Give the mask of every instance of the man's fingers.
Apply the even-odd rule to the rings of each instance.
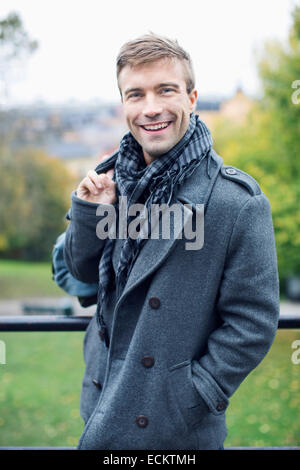
[[[88,189],[90,193],[94,194],[98,194],[98,190],[96,186],[92,180],[91,180],[89,176],[85,177],[82,183],[82,186]]]
[[[107,173],[102,173],[98,175],[98,180],[99,180],[101,185],[106,187],[110,187],[115,184],[112,180],[109,174],[108,176]]]
[[[104,173],[97,174],[95,170],[88,171],[87,175],[82,181],[79,185],[77,191],[77,195],[83,199],[91,202],[109,204],[113,204],[116,199],[116,194],[115,183],[112,178],[114,170],[112,169]]]
[[[103,187],[103,181],[102,183],[100,176],[102,175],[98,175],[94,170],[90,170],[87,174],[87,177],[90,178],[90,179],[97,188],[102,189]]]
[[[89,179],[93,186],[93,193],[95,189],[111,189],[115,184],[112,180],[110,176],[112,174],[103,173],[97,174],[94,170],[90,170],[87,175],[88,180]]]

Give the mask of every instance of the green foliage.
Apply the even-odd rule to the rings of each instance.
[[[0,152],[0,162],[2,178],[2,183],[0,187],[0,254],[5,257],[33,260],[50,259],[52,247],[58,234],[66,229],[66,222],[64,216],[68,209],[71,189],[74,185],[74,180],[65,167],[59,160],[49,157],[40,151],[27,149],[19,152],[4,151]]]
[[[300,275],[300,214],[299,210],[300,190],[300,98],[297,104],[292,95],[296,91],[292,86],[300,77],[300,9],[298,6],[293,13],[294,23],[291,29],[288,44],[281,45],[277,42],[267,43],[260,58],[259,67],[259,72],[262,82],[264,94],[262,100],[254,104],[245,122],[237,124],[229,120],[219,119],[215,129],[217,151],[223,156],[226,163],[233,165],[245,171],[255,178],[270,201],[272,211],[278,259],[279,272],[281,279],[293,274]]]
[[[13,151],[14,130],[10,129],[1,139],[0,146],[0,162],[2,181],[0,189],[0,256],[33,260],[50,258],[53,244],[58,234],[64,230],[66,226],[63,216],[69,206],[69,197],[70,191],[73,186],[73,180],[61,162],[50,158],[41,151],[28,149],[23,151]],[[5,96],[8,97],[8,89],[12,81],[11,73],[16,63],[20,66],[37,48],[38,43],[30,38],[23,26],[22,21],[18,14],[13,12],[0,21],[0,83]]]
[[[300,84],[294,83],[300,80],[300,44],[299,27],[300,7],[297,7],[293,14],[294,23],[291,28],[288,44],[281,45],[275,42],[267,43],[265,49],[264,53],[259,64],[259,72],[265,94],[264,101],[264,107],[269,110],[277,124],[276,128],[276,132],[280,132],[281,142],[277,142],[281,147],[281,151],[286,153],[285,163],[287,172],[294,178],[300,178],[300,165],[299,154],[300,144],[299,140],[300,132],[300,100],[293,99],[293,93],[295,96],[295,86],[299,88]]]

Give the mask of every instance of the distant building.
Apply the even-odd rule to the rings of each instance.
[[[241,88],[242,87],[238,87],[234,96],[228,99],[224,100],[218,100],[212,101],[204,100],[202,101],[198,100],[196,109],[195,113],[199,115],[200,119],[204,121],[208,128],[213,129],[217,118],[223,117],[236,122],[243,122],[251,108],[253,106],[254,100],[245,95]]]
[[[207,125],[209,129],[213,127],[213,126],[214,121],[217,115],[218,117],[220,113],[221,103],[223,103],[219,100],[198,100],[197,103],[195,113],[199,115],[200,119]]]
[[[7,136],[11,136],[10,144],[14,150],[27,147],[44,149],[49,155],[62,159],[67,167],[81,179],[86,175],[89,170],[95,168],[100,160],[100,155],[111,154],[119,144],[121,138],[128,130],[120,104],[106,104],[100,103],[93,105],[76,104],[70,105],[50,106],[42,104],[12,110],[0,113],[0,140]],[[235,94],[228,99],[198,99],[196,107],[196,112],[212,132],[214,130],[217,120],[224,117],[235,122],[243,122],[254,101],[243,93],[242,89],[238,87]]]
[[[234,96],[227,100],[222,103],[220,110],[221,115],[237,122],[244,121],[247,115],[254,103],[254,100],[245,95],[240,87],[238,87]]]

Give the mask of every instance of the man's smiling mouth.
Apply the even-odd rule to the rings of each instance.
[[[160,131],[167,128],[171,123],[171,121],[169,122],[158,123],[156,124],[142,125],[141,127],[145,130],[149,132],[155,132]]]

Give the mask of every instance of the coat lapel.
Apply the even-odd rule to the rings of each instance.
[[[178,209],[180,208],[182,215],[185,214],[183,224],[177,218],[174,224],[175,217],[170,217],[170,236],[167,240],[162,238],[156,239],[149,238],[143,245],[139,254],[133,266],[122,294],[120,300],[124,297],[135,287],[159,267],[169,255],[178,240],[182,235],[184,225],[187,223],[188,219],[192,214],[192,212],[185,208],[181,202],[179,202]],[[165,210],[162,216],[162,226],[167,226],[163,224],[168,224],[167,212]]]
[[[200,165],[192,175],[180,188],[176,196],[176,200],[172,200],[172,204],[176,203],[180,209],[182,218],[170,217],[170,237],[165,239],[161,237],[161,230],[159,239],[148,238],[143,245],[130,273],[126,284],[118,302],[118,305],[124,299],[127,294],[151,274],[165,261],[172,251],[179,239],[183,238],[184,228],[190,221],[197,204],[203,204],[205,209],[209,197],[223,161],[223,159],[213,152],[214,169],[210,179],[206,173],[206,165]],[[162,227],[165,221],[167,227],[168,221],[168,211],[164,211],[162,215]],[[188,205],[192,207],[191,211]]]

